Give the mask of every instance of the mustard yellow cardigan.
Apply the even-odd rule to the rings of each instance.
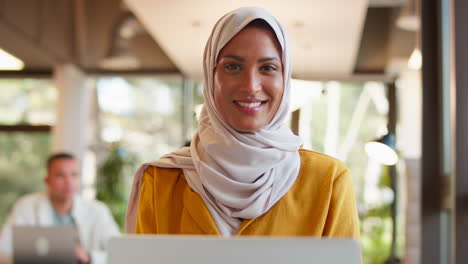
[[[297,180],[288,192],[266,213],[256,218],[244,220],[236,235],[269,236],[290,236],[345,237],[359,239],[359,224],[355,200],[349,171],[344,164],[336,159],[320,153],[301,149],[299,153],[301,158],[301,167]],[[145,172],[143,177],[137,215],[136,233],[153,234],[175,234],[220,235],[216,225],[202,199],[196,192],[192,191],[187,183],[182,170],[153,167],[149,167]]]

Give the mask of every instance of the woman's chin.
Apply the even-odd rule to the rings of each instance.
[[[264,126],[262,126],[258,124],[247,123],[245,124],[239,124],[231,125],[235,130],[241,133],[253,133],[261,129]]]

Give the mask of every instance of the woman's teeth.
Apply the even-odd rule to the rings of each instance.
[[[236,103],[243,107],[253,108],[256,107],[260,106],[263,103],[261,102],[248,103],[244,102],[238,102]]]

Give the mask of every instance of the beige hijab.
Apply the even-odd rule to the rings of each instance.
[[[191,146],[163,156],[160,160],[143,164],[136,173],[127,213],[126,226],[127,232],[133,233],[135,229],[137,207],[142,175],[148,166],[182,169],[190,187],[202,197],[222,236],[229,236],[236,233],[243,219],[252,219],[265,213],[287,192],[296,180],[300,167],[300,159],[298,151],[302,143],[301,139],[293,134],[285,124],[289,106],[291,68],[288,42],[283,28],[276,19],[263,9],[254,7],[236,9],[222,17],[215,26],[206,45],[204,55],[204,95],[205,103],[199,121],[199,128],[193,138]],[[284,92],[280,106],[272,121],[265,127],[253,133],[241,133],[235,130],[224,121],[215,106],[213,86],[213,78],[218,54],[229,41],[248,24],[255,19],[263,19],[272,27],[282,49]]]

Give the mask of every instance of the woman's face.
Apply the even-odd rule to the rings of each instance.
[[[280,46],[274,34],[271,30],[254,27],[247,27],[242,30],[227,43],[220,52],[214,72],[214,98],[216,106],[223,119],[233,128],[241,132],[251,132],[256,131],[264,127],[272,120],[280,105],[284,89],[283,84],[283,71]]]

